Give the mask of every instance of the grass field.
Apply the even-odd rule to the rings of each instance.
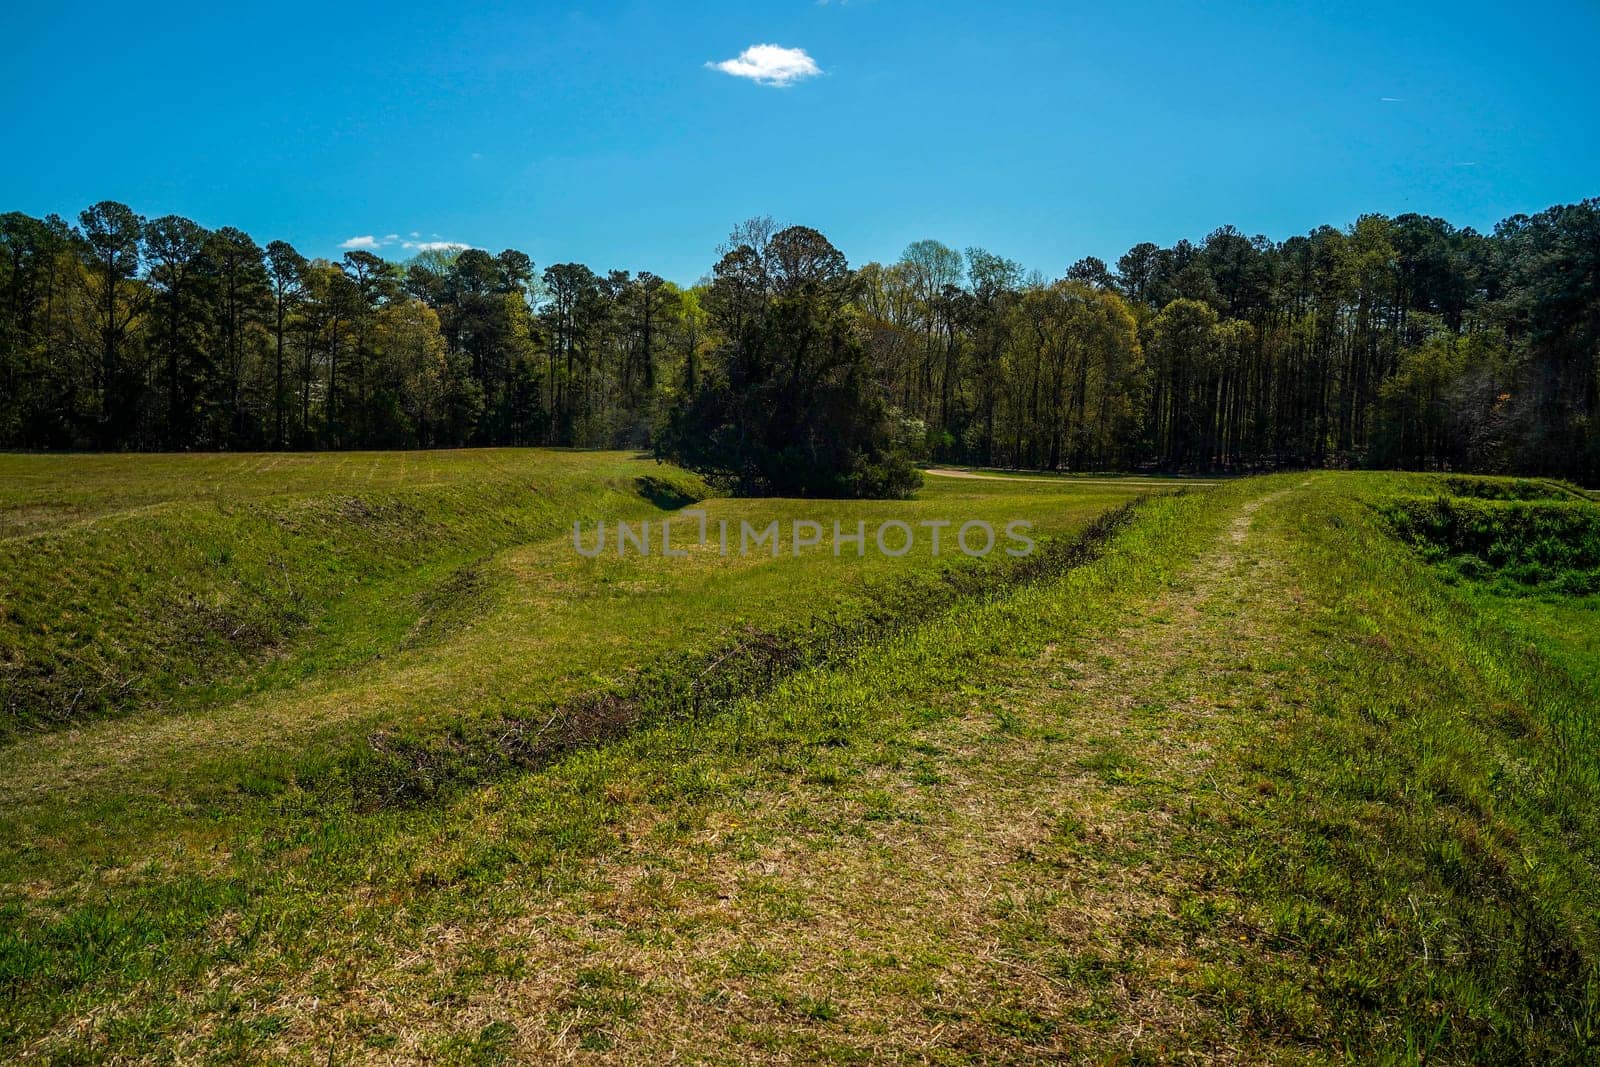
[[[310,457],[0,457],[6,740],[0,751],[0,1055],[49,1061],[708,1061],[1589,1062],[1600,1049],[1599,600],[1589,588],[1594,505],[1563,492],[1460,485],[1422,475],[1310,474],[1217,482],[931,475],[914,502],[841,502],[715,499],[693,476],[622,454],[510,451]],[[572,519],[658,519],[695,500],[713,520],[1030,519],[1045,546],[1034,561],[833,553],[585,559],[571,550]]]

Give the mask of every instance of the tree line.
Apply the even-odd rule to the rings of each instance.
[[[1053,280],[990,251],[917,241],[896,262],[852,267],[817,230],[754,218],[736,228],[701,283],[685,289],[655,275],[561,263],[539,269],[523,252],[433,249],[400,264],[357,249],[336,262],[173,215],[147,219],[116,201],[92,205],[76,220],[0,215],[0,447],[82,449],[313,449],[527,445],[651,448],[754,490],[830,494],[903,493],[919,460],[1050,469],[1260,470],[1294,466],[1374,466],[1544,473],[1594,483],[1600,474],[1600,198],[1506,219],[1485,235],[1426,215],[1371,216],[1276,242],[1223,226],[1198,243],[1137,244],[1113,264],[1085,257]]]

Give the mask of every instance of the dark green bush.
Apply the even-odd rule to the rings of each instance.
[[[1557,592],[1579,594],[1600,590],[1600,507],[1577,499],[1498,499],[1441,497],[1405,499],[1385,508],[1388,521],[1397,534],[1420,549],[1429,558],[1448,565],[1461,577],[1477,580],[1503,580],[1526,587],[1541,587]]]
[[[1563,500],[1576,498],[1576,494],[1552,481],[1521,478],[1492,478],[1455,476],[1447,478],[1445,483],[1449,493],[1455,496],[1482,499],[1505,500]]]

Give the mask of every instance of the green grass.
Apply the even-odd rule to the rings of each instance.
[[[474,605],[431,638],[298,679],[273,679],[193,714],[171,709],[21,736],[5,748],[8,888],[0,937],[0,1048],[50,1059],[539,1060],[566,1057],[1032,1062],[1061,1059],[1588,1063],[1600,1045],[1596,618],[1593,598],[1517,594],[1456,572],[1396,533],[1389,517],[1405,501],[1451,494],[1432,476],[1319,474],[1245,480],[1144,500],[1097,551],[1023,577],[997,568],[946,576],[935,560],[579,560],[554,537],[487,552],[442,602]],[[795,643],[762,680],[703,703],[667,700],[611,737],[398,805],[365,806],[319,787],[374,731],[470,756],[480,728],[584,707],[585,694],[684,693],[676,674],[754,633]],[[1034,516],[1064,543],[1133,494],[1100,484],[930,479],[912,512]],[[714,500],[715,516],[804,515],[811,503]],[[908,505],[827,504],[872,519]],[[855,635],[821,655],[818,633]]]
[[[0,456],[0,573],[6,584],[0,626],[0,739],[21,730],[77,722],[125,710],[188,709],[215,703],[229,691],[314,674],[429,638],[448,626],[433,602],[461,603],[460,589],[475,587],[474,568],[502,548],[556,535],[578,518],[655,516],[658,484],[692,499],[707,493],[697,478],[620,455],[491,450],[472,453],[387,453],[326,456]]]
[[[148,795],[127,797],[128,764],[120,766],[115,785],[87,789],[62,771],[61,755],[105,760],[102,749],[85,755],[76,736],[68,748],[51,750],[49,795],[21,818],[17,861],[30,876],[54,869],[60,882],[16,917],[20,926],[54,913],[45,939],[14,942],[8,956],[25,985],[54,986],[69,1003],[78,980],[93,974],[97,982],[200,966],[210,947],[188,939],[229,910],[242,909],[306,930],[321,924],[320,906],[301,908],[346,882],[355,864],[379,863],[391,875],[402,872],[391,849],[423,846],[442,811],[437,808],[370,814],[300,807],[280,792],[269,804],[227,804],[210,795],[195,803],[195,783],[227,781],[220,768],[194,769],[165,752],[153,764],[183,769],[170,778],[152,779]],[[415,669],[402,657],[337,680],[340,692],[366,692],[401,673],[405,692],[416,692],[408,671],[425,667],[441,689],[458,699],[472,672],[506,671],[502,685],[525,684],[527,673],[548,668],[530,653],[541,648],[591,684],[608,676],[595,667],[630,661],[699,631],[700,638],[786,610],[792,620],[820,611],[815,594],[832,588],[831,611],[846,611],[871,580],[901,589],[916,571],[933,572],[931,558],[836,560],[830,555],[737,559],[706,555],[692,566],[660,559],[580,560],[562,543],[530,546],[502,563],[516,576],[498,610],[449,643],[424,649]],[[1068,535],[1131,494],[1102,489],[1065,498],[1031,485],[1022,491],[977,483],[935,489],[913,505],[719,501],[710,505],[715,516],[813,515],[822,507],[863,515],[1036,517],[1042,529]],[[536,808],[556,817],[534,849],[488,847],[449,865],[449,883],[489,884],[542,853],[553,859],[584,855],[605,831],[593,822],[595,799],[581,783],[575,793],[543,798]],[[557,583],[574,615],[547,629],[528,630],[558,608],[533,585]],[[13,745],[17,775],[42,764],[35,746],[56,740],[47,736]],[[127,737],[135,722],[124,719],[90,728],[110,740]],[[703,771],[666,768],[692,791]],[[208,870],[220,842],[230,856],[220,871]],[[577,756],[553,774],[569,774],[593,757]],[[491,709],[506,706],[494,684],[485,687]],[[829,731],[837,743],[850,744],[846,723]],[[402,881],[428,884],[435,875],[403,874]],[[258,778],[268,766],[259,751],[251,757]],[[294,792],[287,782],[273,777],[266,789]],[[169,807],[180,817],[160,821],[154,808]],[[297,873],[280,868],[283,856],[296,857]],[[973,604],[989,599],[974,589],[963,595]],[[509,641],[519,654],[501,666]],[[159,827],[164,840],[152,852],[151,839]],[[134,774],[150,758],[144,744]],[[299,880],[310,871],[320,872],[312,885]],[[300,849],[316,852],[299,868]],[[589,628],[574,632],[572,618]],[[623,596],[609,589],[626,582]]]
[[[949,572],[999,576],[1009,561],[1001,555],[978,564],[948,550],[934,559],[926,536],[905,558],[834,556],[825,544],[800,555],[718,555],[713,542],[683,559],[611,554],[588,560],[572,550],[571,522],[667,515],[640,492],[641,480],[700,496],[693,477],[622,453],[486,452],[475,466],[456,453],[277,458],[243,470],[233,457],[86,458],[86,478],[125,503],[178,494],[186,476],[211,487],[133,520],[103,510],[92,525],[35,530],[11,564],[22,591],[7,619],[11,676],[36,679],[35,690],[62,694],[74,672],[60,669],[63,644],[86,644],[139,679],[133,695],[159,691],[113,719],[40,730],[67,717],[45,709],[19,718],[26,731],[0,750],[0,866],[71,870],[141,854],[152,837],[176,843],[213,838],[218,821],[267,819],[353,806],[419,784],[385,755],[454,748],[512,721],[543,724],[574,700],[714,657],[753,633],[793,641],[808,624],[827,633],[886,626],[885,605],[904,615],[950,599]],[[1041,538],[1069,536],[1137,491],[1106,485],[1065,498],[1050,488],[974,482],[933,486],[911,502],[706,501],[709,527],[809,518],[844,523],[949,518],[1032,519]],[[317,602],[289,641],[270,655],[217,631],[218,653],[201,657],[156,620],[183,618],[175,583],[194,585],[192,596],[268,614],[272,604]],[[371,526],[343,518],[284,535],[284,516],[366,514],[403,506],[405,519]],[[50,566],[64,559],[96,576],[91,582],[52,582]],[[452,758],[449,777],[473,777],[493,751]],[[50,498],[49,482],[14,495],[17,510]],[[9,457],[6,463],[58,465],[60,457]],[[204,562],[224,541],[230,548],[225,568]],[[58,621],[67,599],[82,600],[71,624]],[[177,664],[205,677],[184,685]],[[305,470],[318,461],[327,464],[320,483]],[[156,539],[128,523],[160,527]]]
[[[1452,496],[1496,500],[1512,500],[1587,499],[1588,495],[1581,489],[1569,483],[1551,479],[1532,479],[1478,476],[1454,476],[1443,479],[1443,489]]]
[[[1385,514],[1398,533],[1433,559],[1445,564],[1460,577],[1530,590],[1545,589],[1563,597],[1600,591],[1600,508],[1588,501],[1563,495],[1556,498],[1520,495],[1495,498],[1476,492],[1466,497],[1441,495],[1400,499],[1385,506]],[[1460,488],[1461,479],[1448,479],[1446,485],[1452,489]]]
[[[1516,598],[1496,594],[1493,586],[1468,584],[1395,538],[1373,515],[1407,505],[1399,479],[1323,477],[1294,511],[1280,510],[1281,533],[1298,549],[1311,598],[1296,628],[1303,664],[1293,697],[1307,708],[1293,743],[1254,753],[1246,765],[1275,786],[1241,829],[1234,871],[1262,931],[1291,956],[1262,962],[1228,978],[1231,993],[1255,998],[1288,987],[1311,995],[1306,1038],[1329,1034],[1405,1059],[1585,1061],[1600,1041],[1596,954],[1600,947],[1593,869],[1600,858],[1600,748],[1596,747],[1600,710],[1579,649],[1598,624],[1591,605],[1571,604],[1578,630],[1538,635],[1512,622]]]

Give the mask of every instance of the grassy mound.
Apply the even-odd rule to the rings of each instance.
[[[1579,595],[1600,590],[1600,508],[1575,499],[1405,498],[1386,505],[1385,513],[1394,530],[1431,560],[1443,564],[1460,577],[1501,583],[1565,595]]]
[[[684,472],[624,456],[510,452],[481,454],[471,467],[449,452],[375,455],[300,466],[307,457],[277,457],[290,466],[243,470],[235,457],[111,457],[121,462],[74,467],[81,479],[29,483],[24,475],[58,457],[0,456],[0,480],[17,487],[0,494],[0,527],[14,532],[0,543],[0,572],[8,586],[0,608],[0,740],[21,730],[58,725],[128,709],[180,704],[221,682],[236,681],[273,659],[300,672],[362,659],[440,633],[473,599],[472,563],[501,548],[556,534],[576,517],[647,515],[705,494],[703,482]]]
[[[971,560],[952,549],[957,533],[946,528],[943,553],[934,558],[925,523],[963,518],[1031,521],[1040,544],[1071,543],[1101,514],[1157,487],[937,480],[915,501],[705,500],[708,541],[696,545],[690,525],[673,536],[686,557],[618,555],[613,522],[606,552],[591,559],[574,552],[570,522],[581,515],[591,533],[596,515],[658,517],[696,488],[671,468],[612,454],[485,452],[439,456],[457,467],[411,489],[435,505],[464,489],[459,539],[394,549],[410,527],[393,524],[390,545],[361,550],[360,565],[381,576],[322,590],[328,598],[298,633],[250,659],[230,645],[221,650],[243,664],[230,675],[218,662],[187,688],[168,677],[162,700],[130,698],[129,713],[54,730],[31,730],[0,747],[0,869],[70,870],[144,853],[150,840],[205,839],[214,819],[272,823],[435,796],[657,717],[663,704],[705,704],[910,622],[978,589],[996,593],[1053,553]],[[902,558],[824,544],[803,552],[738,552],[739,529],[820,519],[870,531],[891,518],[918,528],[917,547]],[[341,472],[342,457],[307,457],[294,491],[275,501],[246,476],[196,496],[205,509],[278,512],[302,501],[309,489],[366,481],[371,461]],[[516,494],[524,483],[537,489],[502,532],[493,533],[497,493]],[[305,564],[348,553],[365,527],[346,521]],[[159,483],[162,469],[143,468],[116,481],[127,500]],[[379,465],[362,500],[398,492]],[[729,523],[733,550],[720,553],[716,530]],[[554,530],[501,549],[504,539]],[[184,513],[144,516],[176,522]],[[141,457],[163,463],[187,457]]]
[[[1102,514],[1077,536],[1049,538],[1033,556],[984,565],[971,560],[864,582],[852,595],[839,597],[826,613],[772,619],[765,628],[750,626],[709,647],[657,657],[614,684],[583,693],[553,709],[527,709],[415,734],[384,729],[368,745],[341,760],[339,770],[320,782],[322,798],[338,804],[347,785],[361,811],[427,801],[512,771],[543,767],[576,749],[614,740],[653,724],[703,721],[778,685],[798,672],[838,663],[961,604],[974,606],[1013,595],[1020,587],[1055,579],[1090,559],[1136,514],[1137,500]]]
[[[1573,625],[1520,636],[1509,610],[1545,604],[1450,580],[1396,537],[1380,508],[1417,489],[1399,476],[1325,474],[1252,480],[1142,503],[1089,560],[1003,588],[964,588],[949,611],[893,611],[881,639],[851,644],[840,657],[752,642],[710,708],[689,707],[682,681],[642,673],[613,697],[637,703],[641,721],[606,744],[562,748],[487,785],[378,809],[274,810],[224,824],[197,812],[184,842],[53,878],[30,855],[0,912],[0,1053],[66,1060],[559,1060],[593,1049],[625,1060],[1035,1062],[1592,1062],[1600,1042],[1597,719],[1589,648],[1564,649],[1593,631],[1593,606],[1571,603]],[[614,567],[639,597],[655,571],[630,560]],[[666,594],[678,618],[699,592],[679,576]]]
[[[1448,492],[1452,496],[1497,500],[1545,500],[1582,499],[1582,495],[1563,483],[1540,479],[1452,476],[1443,480]]]
[[[1340,482],[1323,475],[1312,498],[1280,513],[1310,596],[1294,624],[1300,632],[1299,716],[1289,742],[1250,754],[1266,797],[1240,828],[1241,888],[1266,918],[1273,955],[1228,978],[1229,993],[1264,1026],[1322,1043],[1336,1034],[1350,1059],[1360,1062],[1592,1062],[1600,1035],[1600,931],[1593,870],[1600,859],[1596,801],[1600,796],[1600,719],[1581,635],[1593,632],[1597,604],[1557,597],[1574,628],[1540,633],[1520,620],[1525,607],[1544,609],[1511,574],[1565,573],[1593,563],[1593,517],[1550,502],[1397,499],[1395,480],[1378,476]],[[1455,567],[1463,559],[1504,570],[1495,582],[1460,582]]]

